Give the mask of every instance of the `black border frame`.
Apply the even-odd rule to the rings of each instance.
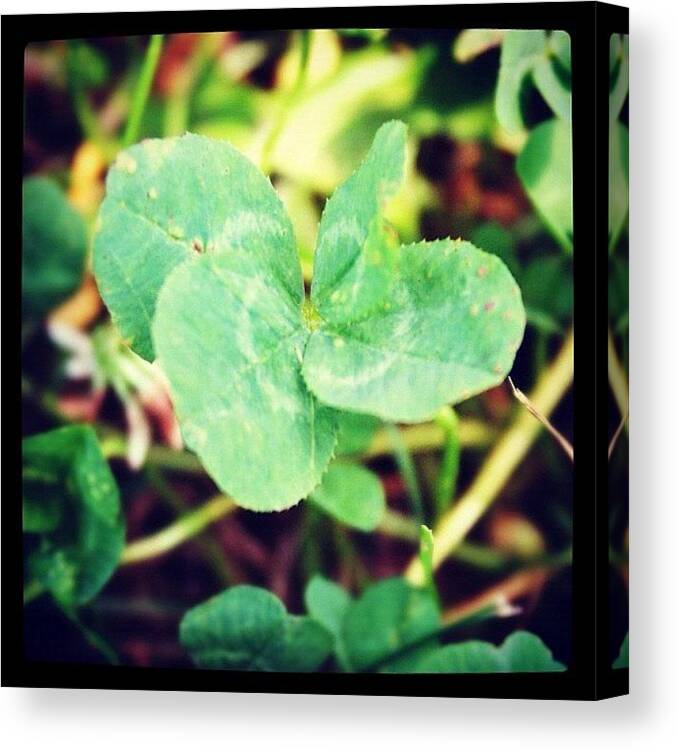
[[[574,475],[573,610],[572,615],[573,659],[566,673],[459,675],[297,674],[254,673],[29,662],[23,656],[23,585],[21,571],[21,507],[11,500],[20,496],[20,442],[16,440],[19,409],[20,360],[20,253],[6,252],[3,282],[3,330],[7,353],[2,390],[6,409],[17,408],[11,418],[2,422],[7,438],[2,456],[6,497],[2,507],[3,686],[253,692],[596,700],[628,692],[628,670],[611,670],[608,663],[607,442],[607,163],[608,49],[610,33],[628,33],[628,9],[595,2],[572,2],[429,6],[123,13],[3,16],[2,31],[2,102],[5,114],[2,133],[3,241],[6,249],[20,247],[23,120],[15,112],[23,112],[23,50],[28,42],[52,39],[215,30],[219,28],[340,28],[349,23],[355,27],[451,28],[525,28],[566,30],[572,43],[574,230],[575,244],[587,249],[587,255],[574,263],[576,337],[574,391],[576,466]],[[595,250],[593,273],[589,253]]]

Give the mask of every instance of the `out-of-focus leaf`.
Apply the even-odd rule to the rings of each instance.
[[[517,631],[508,636],[500,648],[501,655],[507,667],[507,671],[516,672],[542,672],[565,671],[564,665],[553,659],[552,653],[539,637],[531,633],[523,631]]]
[[[68,43],[67,64],[69,79],[71,83],[77,83],[85,88],[102,86],[108,80],[110,73],[108,61],[94,46],[81,40],[74,40]]]
[[[459,34],[454,41],[453,46],[453,56],[456,61],[460,63],[466,63],[490,49],[499,45],[505,34],[504,30],[498,29],[466,29]]]
[[[608,260],[608,311],[609,319],[616,332],[620,332],[628,327],[629,297],[629,269],[628,260],[619,254],[615,254]]]
[[[361,154],[365,153],[380,125],[403,110],[412,101],[424,70],[432,58],[425,48],[417,53],[404,52],[396,54],[377,48],[368,49],[346,54],[343,64],[333,76],[308,90],[294,106],[288,116],[271,158],[273,170],[290,177],[321,193],[328,194],[356,168]]]
[[[414,644],[429,636],[434,637],[440,625],[439,611],[435,599],[429,591],[415,588],[401,578],[390,578],[372,585],[357,599],[352,602],[343,620],[343,637],[350,668],[357,671],[384,668],[390,671],[408,671],[408,666],[421,657],[421,651],[414,648]],[[410,645],[414,651],[389,661],[390,656]]]
[[[365,532],[374,530],[382,518],[385,507],[384,489],[378,477],[366,468],[357,465],[336,463],[331,465],[322,478],[321,484],[313,490],[309,496],[309,500],[342,523]]]
[[[425,66],[417,95],[403,115],[414,133],[421,137],[429,137],[445,133],[455,140],[470,141],[489,138],[496,125],[494,109],[494,94],[496,86],[496,71],[483,60],[472,60],[465,64],[456,63],[451,57],[445,44],[432,44],[430,48],[431,62]]]
[[[347,670],[348,665],[342,633],[343,622],[351,602],[351,597],[342,587],[320,575],[315,575],[307,585],[304,596],[305,605],[309,616],[321,624],[334,638],[334,647],[335,655],[340,666]]]
[[[366,450],[369,446],[375,433],[381,424],[379,419],[370,415],[341,411],[336,411],[338,430],[338,438],[335,452],[339,456],[343,455],[358,454]]]
[[[308,617],[289,615],[279,599],[264,589],[246,585],[231,588],[189,610],[180,622],[180,640],[197,666],[214,669],[258,671],[300,672],[313,671],[328,657],[332,647],[332,636],[319,622]]]
[[[560,663],[554,660],[550,651],[538,637],[525,631],[517,631],[509,636],[500,647],[481,641],[471,641],[447,645],[423,657],[416,666],[415,671],[423,673],[462,673],[545,672],[562,671],[566,668]]]
[[[618,657],[614,660],[613,667],[615,669],[629,668],[629,634],[627,633],[622,644]]]
[[[342,58],[342,49],[338,33],[333,29],[315,29],[304,33],[309,33],[308,44],[308,56],[304,76],[304,86],[312,86],[318,84],[336,72]],[[298,84],[302,52],[302,38],[298,32],[295,36],[295,42],[281,58],[276,68],[275,85],[276,91],[289,91],[294,89]]]
[[[373,42],[375,41],[379,41],[385,37],[389,30],[387,29],[337,29],[337,31],[340,35],[351,38],[363,38]]]
[[[23,483],[25,531],[29,534],[30,548],[28,560],[29,572],[64,605],[81,605],[93,598],[105,584],[114,572],[124,545],[125,529],[117,486],[109,467],[102,454],[92,426],[76,425],[61,428],[24,439],[22,446],[24,476]]]
[[[320,575],[315,575],[307,585],[304,596],[304,600],[308,614],[322,625],[337,638],[340,637],[343,620],[352,599],[344,589],[332,581],[327,579]]]
[[[629,40],[628,35],[615,35],[610,37],[610,85],[609,108],[609,119],[611,123],[617,120],[627,97],[629,88]]]
[[[32,177],[23,181],[22,259],[22,315],[26,318],[40,318],[74,292],[82,280],[87,252],[87,236],[85,224],[79,213],[69,205],[61,189],[50,178]]]
[[[536,87],[556,115],[568,123],[571,118],[570,47],[569,34],[557,31],[549,35],[545,31],[531,30],[515,30],[506,32],[502,45],[500,68],[495,98],[495,105],[498,122],[510,133],[520,132],[526,126],[523,114],[523,96],[530,73]]]
[[[503,261],[514,276],[518,278],[520,271],[520,266],[515,253],[515,242],[512,233],[496,222],[487,222],[476,227],[472,233],[470,239],[474,245],[483,250],[498,256]]]
[[[275,183],[275,188],[283,203],[293,225],[303,272],[305,278],[311,278],[312,273],[320,212],[314,194],[309,189],[293,180],[279,176]]]
[[[549,320],[554,322],[558,330],[571,319],[573,304],[573,286],[572,263],[566,257],[554,256],[547,256],[534,258],[525,268],[520,278],[521,288],[528,315],[537,313],[544,316],[547,327]],[[533,318],[532,323],[540,323]]]
[[[502,45],[499,73],[495,101],[497,119],[504,128],[512,133],[525,127],[521,103],[523,89],[527,76],[532,70],[537,60],[543,57],[547,39],[546,32],[538,30],[510,30],[505,33]]]
[[[564,31],[554,30],[549,37],[549,45],[550,49],[555,55],[558,61],[563,67],[568,74],[571,70],[571,44],[570,35]]]
[[[516,170],[527,194],[547,228],[562,247],[568,252],[572,252],[573,223],[572,212],[572,151],[570,127],[568,123],[554,119],[542,123],[532,130],[527,141],[516,162]]]
[[[252,140],[252,133],[263,113],[267,99],[265,94],[248,85],[235,83],[227,78],[216,66],[215,71],[197,91],[192,101],[190,121],[192,130],[201,135],[227,140],[238,148],[247,150]]]
[[[612,253],[625,226],[629,207],[629,132],[625,125],[617,121],[611,123],[609,134],[609,195],[608,218],[608,244],[610,253]]]
[[[542,57],[535,64],[533,70],[533,78],[537,88],[554,113],[561,119],[569,123],[571,119],[571,93],[569,83],[562,80],[553,64],[551,57]]]
[[[504,662],[497,648],[490,643],[479,641],[470,641],[462,643],[447,645],[428,654],[417,663],[413,671],[424,673],[497,673],[505,671]]]

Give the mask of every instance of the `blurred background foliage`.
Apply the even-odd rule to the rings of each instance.
[[[388,218],[403,242],[458,235],[503,258],[522,289],[529,325],[512,374],[518,386],[528,391],[558,350],[571,326],[573,299],[568,110],[563,114],[562,96],[569,95],[569,49],[561,36],[542,33],[535,49],[501,50],[505,32],[494,30],[405,29],[229,32],[174,34],[156,42],[157,66],[149,78],[150,92],[135,133],[129,124],[140,82],[149,71],[149,37],[105,38],[31,44],[25,54],[23,325],[23,414],[25,435],[72,422],[91,422],[119,482],[129,540],[156,531],[215,490],[193,457],[183,451],[162,374],[130,352],[110,325],[89,269],[88,249],[108,165],[129,138],[164,137],[190,131],[229,140],[269,174],[294,223],[305,279],[311,278],[317,224],[326,198],[356,167],[382,122],[397,117],[409,125],[409,162],[405,187],[388,207]],[[176,638],[176,623],[187,607],[226,584],[248,582],[267,587],[294,610],[301,600],[304,582],[318,570],[356,591],[368,580],[401,573],[413,550],[410,531],[365,535],[332,522],[309,502],[282,514],[231,513],[174,554],[146,562],[141,569],[123,565],[97,599],[73,622],[41,597],[30,606],[26,645],[33,655],[82,660],[84,631],[93,661],[102,658],[93,631],[104,632],[124,661],[135,664],[185,664]],[[442,600],[458,613],[508,580],[523,610],[518,623],[541,635],[565,664],[570,656],[570,577],[566,562],[571,536],[571,468],[552,441],[544,435],[502,491],[501,498],[437,575]],[[453,502],[454,488],[468,486],[487,452],[517,408],[506,387],[496,388],[459,406],[459,429],[444,420],[401,430],[407,454],[377,421],[346,417],[340,453],[357,454],[380,476],[389,508],[406,512],[415,494],[431,524]],[[496,619],[478,624],[473,633],[498,642],[516,627],[515,620]],[[572,435],[571,395],[566,396],[552,417],[559,430]],[[443,462],[457,462],[452,485],[440,490],[438,479]],[[449,433],[458,437],[461,455],[441,450]],[[623,280],[629,269],[618,254],[613,276]],[[545,568],[534,564],[550,554],[561,562]],[[509,104],[501,109],[498,79]],[[615,325],[623,325],[623,300]],[[54,625],[45,638],[45,620]]]

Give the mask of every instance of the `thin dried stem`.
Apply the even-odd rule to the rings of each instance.
[[[609,461],[620,436],[627,422],[628,416],[628,410],[623,416],[610,441],[608,448],[608,461]]]
[[[549,432],[554,438],[572,462],[574,462],[574,457],[573,448],[571,444],[553,425],[550,420],[541,414],[533,405],[525,394],[516,386],[509,375],[508,381],[515,397]]]

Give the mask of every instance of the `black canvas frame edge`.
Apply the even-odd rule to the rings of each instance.
[[[595,271],[592,275],[589,255],[574,259],[576,336],[574,392],[576,468],[574,478],[573,614],[572,618],[573,660],[567,672],[542,674],[422,675],[244,673],[28,662],[23,655],[21,543],[21,503],[2,503],[2,622],[2,686],[170,690],[561,699],[594,700],[628,692],[628,670],[610,670],[604,659],[607,654],[607,462],[605,426],[607,387],[606,336],[607,306],[607,253],[595,252]],[[218,28],[274,28],[278,29],[355,27],[430,28],[541,28],[566,30],[572,39],[574,234],[575,247],[607,248],[607,122],[608,30],[628,33],[628,9],[595,2],[431,6],[341,8],[4,16],[2,27],[2,102],[5,114],[2,133],[3,247],[20,247],[23,119],[15,113],[23,111],[23,53],[28,42],[50,39],[143,34],[152,32],[209,31]],[[20,498],[20,442],[15,439],[19,419],[20,349],[20,253],[6,253],[2,283],[5,362],[2,390],[5,404],[3,466],[3,490],[6,498]]]

